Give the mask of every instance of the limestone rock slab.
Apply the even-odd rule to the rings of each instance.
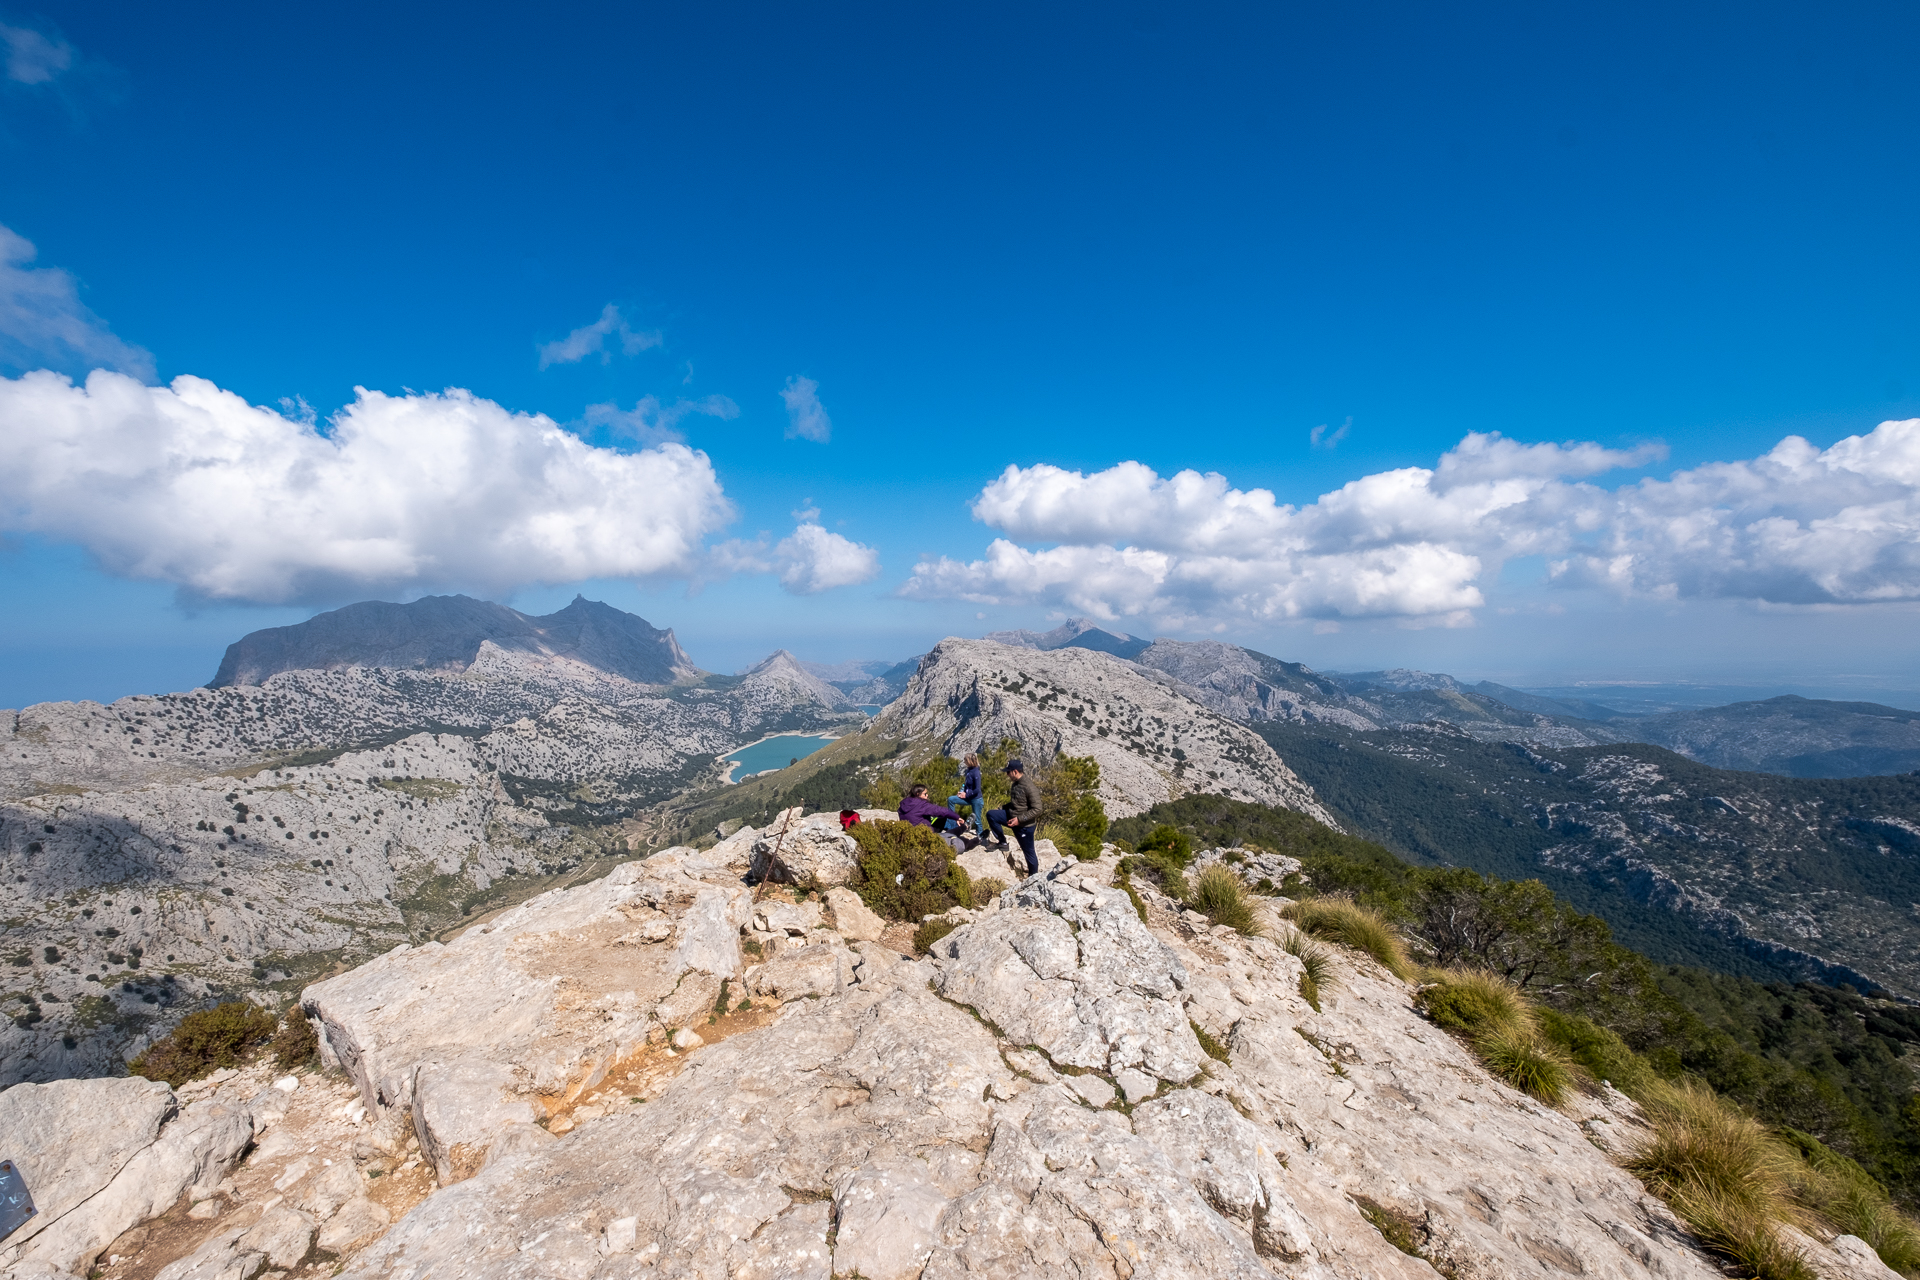
[[[854,890],[843,887],[833,887],[824,894],[826,908],[832,919],[833,927],[851,942],[878,941],[887,926],[885,920],[869,908]]]
[[[825,812],[803,817],[791,809],[776,817],[757,837],[752,846],[751,874],[759,879],[824,888],[848,883],[857,867],[858,844],[840,828],[837,813]]]
[[[412,1092],[414,1128],[424,1157],[432,1163],[443,1186],[472,1175],[482,1165],[496,1136],[511,1125],[530,1125],[540,1117],[531,1101],[509,1093],[515,1079],[511,1069],[501,1064],[467,1057],[450,1062],[430,1062],[418,1066]]]
[[[933,1181],[924,1165],[908,1161],[861,1167],[843,1174],[836,1182],[835,1204],[838,1227],[832,1258],[833,1270],[841,1274],[857,1273],[873,1280],[906,1280],[918,1276],[935,1243],[938,1223],[947,1206],[947,1198]]]
[[[110,1183],[126,1163],[155,1140],[163,1124],[176,1113],[176,1100],[168,1085],[138,1077],[17,1084],[0,1093],[0,1149],[13,1161],[32,1193],[38,1212],[11,1235],[5,1244],[13,1252],[71,1212]]]
[[[1037,1045],[1056,1063],[1110,1072],[1132,1068],[1178,1084],[1198,1074],[1201,1051],[1178,998],[1188,979],[1183,961],[1145,929],[1124,893],[1102,885],[1093,877],[1076,877],[1067,863],[1056,873],[1031,879],[1014,892],[1015,907],[993,913],[953,932],[935,946],[940,994],[976,1009],[1017,1043]]]

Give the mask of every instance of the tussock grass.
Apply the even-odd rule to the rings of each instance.
[[[1264,933],[1264,927],[1254,914],[1245,886],[1238,876],[1228,867],[1217,864],[1206,868],[1193,878],[1188,899],[1189,905],[1209,918],[1216,924],[1225,924],[1245,936],[1257,936]]]
[[[1541,1039],[1531,1029],[1513,1028],[1496,1031],[1478,1040],[1475,1047],[1482,1061],[1491,1072],[1513,1087],[1550,1106],[1558,1106],[1574,1086],[1574,1071],[1555,1046]]]
[[[1346,899],[1332,898],[1314,898],[1294,903],[1283,909],[1283,916],[1291,921],[1302,931],[1315,937],[1364,952],[1397,977],[1407,981],[1413,972],[1402,942],[1392,927],[1379,913]]]
[[[1428,971],[1430,983],[1419,992],[1416,1000],[1432,1022],[1465,1038],[1488,1071],[1506,1083],[1548,1105],[1559,1105],[1576,1084],[1578,1070],[1558,1043],[1543,1035],[1535,1009],[1516,987],[1501,976],[1474,968]]]
[[[1320,1011],[1319,997],[1323,989],[1331,987],[1337,978],[1331,951],[1302,931],[1294,928],[1282,942],[1282,948],[1301,963],[1302,971],[1299,981],[1300,994],[1316,1012]]]
[[[1814,1274],[1806,1259],[1777,1235],[1775,1224],[1802,1221],[1794,1192],[1806,1166],[1791,1147],[1702,1084],[1661,1082],[1647,1089],[1640,1102],[1654,1132],[1625,1163],[1689,1225],[1704,1242],[1764,1280],[1813,1280]]]
[[[977,908],[985,906],[1009,887],[1006,881],[991,877],[984,877],[971,883],[972,902],[968,905]]]
[[[1418,1001],[1430,1019],[1443,1028],[1475,1038],[1516,1031],[1532,1031],[1536,1026],[1533,1008],[1516,987],[1501,976],[1478,969],[1460,968],[1429,971],[1428,976],[1432,984],[1419,992]]]
[[[1857,1236],[1873,1247],[1887,1266],[1910,1277],[1920,1275],[1920,1228],[1893,1204],[1885,1188],[1854,1161],[1835,1152],[1811,1136],[1789,1128],[1781,1133],[1782,1140],[1795,1150],[1805,1164],[1797,1179],[1796,1199],[1837,1231]]]

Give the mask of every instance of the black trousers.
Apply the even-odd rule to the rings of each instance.
[[[1032,823],[1022,823],[1011,828],[1025,856],[1026,866],[1028,875],[1036,874],[1038,870],[1037,854],[1034,846],[1035,837]],[[1008,812],[1002,808],[987,812],[986,817],[996,841],[1004,841],[1005,837],[1002,825],[1008,818]]]

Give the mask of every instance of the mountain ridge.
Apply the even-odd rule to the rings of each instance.
[[[400,670],[461,671],[472,665],[486,644],[540,663],[574,664],[640,684],[665,685],[702,675],[669,630],[656,629],[640,617],[579,595],[566,607],[546,616],[527,615],[504,605],[458,595],[425,597],[403,604],[368,600],[319,614],[301,623],[251,632],[229,646],[208,688],[260,684],[273,675],[294,670],[338,670],[356,666]]]

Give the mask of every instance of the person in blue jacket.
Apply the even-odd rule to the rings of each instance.
[[[984,805],[978,754],[968,753],[964,758],[963,788],[961,792],[946,799],[949,809],[963,803],[969,806],[975,831],[984,836]]]

